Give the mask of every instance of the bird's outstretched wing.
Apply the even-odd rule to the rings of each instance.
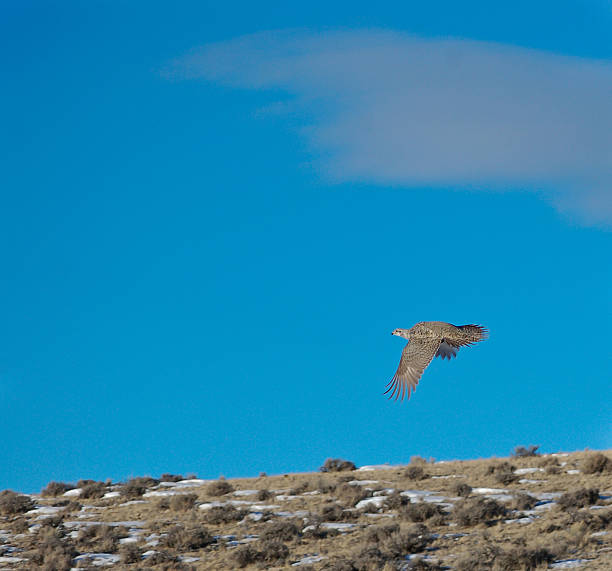
[[[440,346],[441,340],[433,338],[431,339],[411,339],[402,352],[402,356],[397,370],[393,378],[388,384],[385,394],[391,391],[389,398],[395,397],[396,401],[401,396],[401,401],[405,396],[410,397],[410,392],[415,389],[423,372],[433,359]]]

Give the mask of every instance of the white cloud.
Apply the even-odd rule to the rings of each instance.
[[[181,77],[200,77],[221,84],[250,89],[279,89],[293,96],[295,104],[312,119],[312,126],[302,132],[321,159],[324,172],[333,179],[409,186],[422,185],[541,191],[561,208],[591,223],[612,224],[612,65],[608,62],[571,57],[499,44],[452,39],[424,39],[387,31],[351,31],[326,33],[278,32],[252,35],[204,47],[176,61],[172,73]]]

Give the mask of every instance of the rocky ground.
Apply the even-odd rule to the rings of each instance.
[[[119,483],[84,480],[72,485],[53,481],[38,495],[24,495],[9,491],[0,492],[0,569],[140,569],[282,569],[293,567],[316,570],[351,571],[407,569],[504,570],[547,568],[612,569],[612,455],[608,452],[584,452],[538,455],[531,449],[521,449],[511,458],[467,461],[435,462],[413,457],[409,465],[355,467],[349,462],[327,461],[322,472],[215,481],[166,474],[159,478],[142,477]]]

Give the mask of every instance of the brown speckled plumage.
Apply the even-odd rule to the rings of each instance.
[[[392,380],[388,383],[386,393],[391,392],[390,398],[410,398],[411,390],[414,391],[424,370],[436,356],[449,360],[456,355],[460,347],[469,346],[479,341],[486,339],[488,332],[483,326],[473,324],[457,326],[444,322],[432,321],[430,322],[419,322],[410,329],[395,329],[392,334],[409,340],[403,351],[398,368]]]

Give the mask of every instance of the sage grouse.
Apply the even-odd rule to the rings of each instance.
[[[391,392],[389,398],[395,397],[395,401],[401,396],[401,401],[405,396],[410,399],[410,392],[415,390],[421,376],[425,369],[436,356],[448,359],[455,357],[460,347],[469,346],[479,341],[486,339],[488,331],[484,327],[472,324],[457,326],[445,322],[431,321],[429,322],[420,322],[409,329],[395,329],[391,334],[410,340],[403,350],[398,368],[393,378],[388,384],[384,394]]]

